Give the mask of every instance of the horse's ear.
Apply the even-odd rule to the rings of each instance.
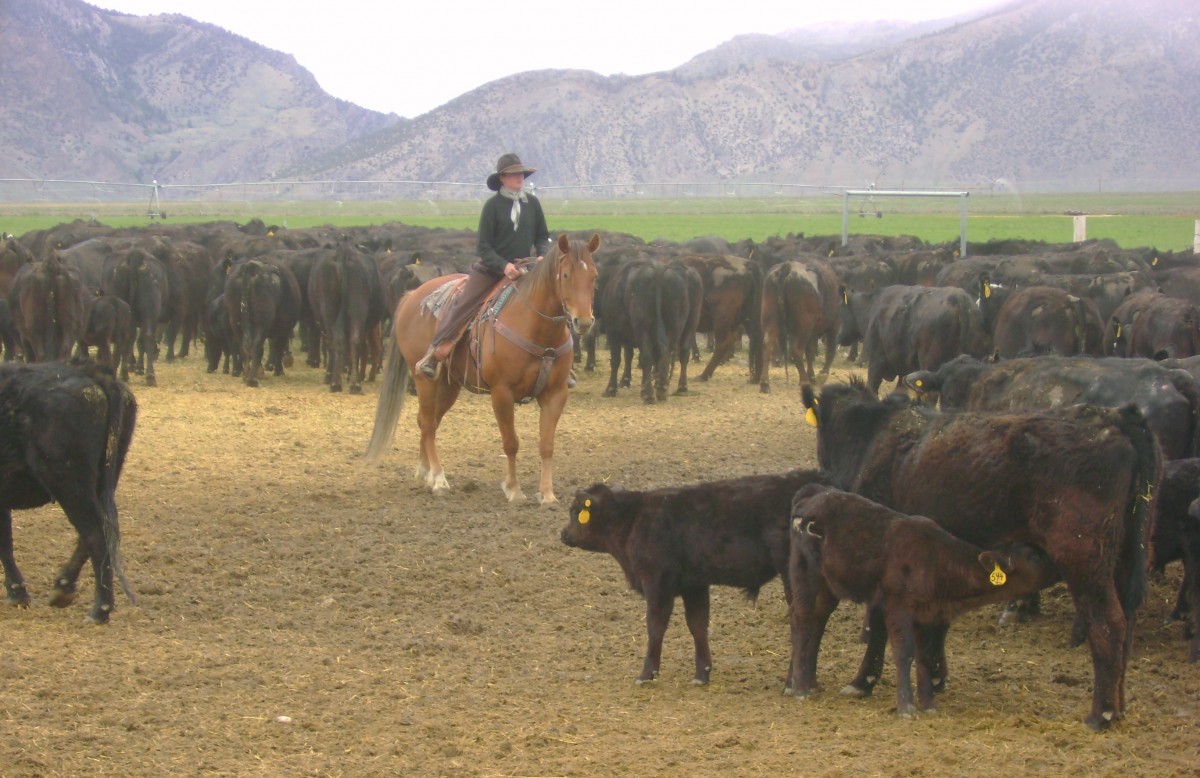
[[[560,252],[564,255],[570,255],[570,242],[566,233],[561,233],[557,241],[557,245]]]
[[[599,233],[594,233],[587,246],[589,253],[595,253],[599,248],[601,244],[601,239]]]

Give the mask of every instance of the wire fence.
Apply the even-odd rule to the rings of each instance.
[[[492,194],[481,182],[401,180],[322,180],[180,184],[138,183],[60,179],[0,179],[0,203],[114,203],[143,201],[154,210],[166,202],[250,202],[423,201],[484,200]],[[842,197],[847,190],[861,189],[861,183],[849,185],[748,182],[699,181],[695,182],[626,182],[555,186],[532,185],[539,197],[555,199],[669,199]],[[1017,185],[1008,180],[1000,179],[983,184],[922,187],[897,187],[908,192],[954,189],[968,192],[973,196],[1019,194]],[[1188,191],[1187,185],[1132,179],[1108,182],[1107,192]],[[1031,182],[1019,187],[1025,192],[1096,191],[1096,188],[1072,189],[1053,182]]]

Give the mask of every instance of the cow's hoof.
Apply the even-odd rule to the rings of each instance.
[[[22,585],[17,585],[9,588],[7,594],[7,601],[12,607],[27,608],[30,606],[30,599],[27,589]]]
[[[147,375],[145,380],[146,386],[151,387],[157,387],[157,382],[156,377],[152,375]]]
[[[1084,721],[1088,728],[1094,732],[1102,732],[1107,730],[1115,716],[1112,711],[1107,711],[1099,716],[1089,715]]]
[[[854,698],[865,698],[871,695],[871,691],[863,689],[853,684],[849,684],[843,688],[840,693],[843,696]]]
[[[342,390],[342,386],[339,384],[330,384],[330,393],[340,393]]]
[[[657,674],[648,678],[644,678],[640,677],[635,680],[635,685],[641,686],[655,682],[657,678]]]
[[[767,383],[760,383],[760,393],[765,394],[769,394],[771,390],[770,389],[770,385]]]
[[[351,395],[363,395],[363,390],[361,385],[352,385],[347,392]]]
[[[784,695],[803,700],[809,699],[814,694],[814,690],[810,689],[799,689],[786,685],[783,691]]]

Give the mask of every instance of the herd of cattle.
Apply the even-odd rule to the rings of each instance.
[[[698,334],[708,334],[713,353],[696,380],[705,380],[746,342],[751,382],[770,392],[769,368],[779,360],[803,376],[801,398],[817,431],[819,469],[633,492],[600,484],[576,493],[561,540],[571,546],[611,553],[647,604],[649,642],[639,683],[657,677],[664,633],[676,597],[682,597],[696,652],[695,682],[707,683],[711,667],[707,630],[710,585],[757,589],[781,575],[791,614],[790,693],[806,697],[815,687],[817,653],[827,620],[841,598],[866,604],[863,664],[846,693],[869,694],[878,680],[888,639],[897,665],[898,712],[930,708],[947,675],[944,640],[953,617],[985,603],[1026,597],[1062,579],[1077,605],[1072,640],[1090,645],[1095,676],[1089,726],[1101,730],[1125,711],[1125,673],[1148,570],[1182,559],[1185,575],[1172,616],[1184,621],[1191,661],[1200,657],[1200,271],[1192,254],[1120,249],[1106,242],[1061,245],[997,242],[970,246],[971,259],[910,239],[859,238],[844,248],[831,238],[778,237],[759,243],[706,238],[679,245],[608,234],[599,267],[594,308],[611,355],[607,397],[630,385],[636,349],[645,403],[664,402],[678,364],[677,392],[686,392]],[[173,361],[202,340],[210,373],[222,368],[256,387],[264,369],[283,376],[294,337],[333,391],[359,392],[379,367],[381,337],[401,295],[433,276],[464,270],[474,259],[474,233],[390,225],[345,229],[280,230],[228,222],[123,230],[77,221],[0,241],[0,326],[7,362],[0,374],[0,417],[15,425],[0,490],[0,544],[9,602],[29,602],[12,555],[10,510],[58,500],[81,535],[78,548],[60,575],[55,604],[69,603],[81,565],[91,558],[97,582],[92,620],[106,621],[120,574],[113,492],[132,432],[137,406],[122,381],[134,370],[152,387],[160,346]],[[866,379],[820,389],[839,345],[866,366]],[[93,473],[64,472],[59,448],[85,440]],[[591,338],[576,351],[594,370],[596,342]],[[66,358],[95,346],[101,366]],[[878,399],[884,380],[906,391]],[[917,703],[908,682],[913,660],[917,665]]]

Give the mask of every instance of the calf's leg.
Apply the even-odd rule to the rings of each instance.
[[[656,586],[644,588],[647,607],[647,632],[648,638],[647,649],[642,670],[636,681],[639,685],[656,680],[660,667],[663,640],[674,605],[674,595],[670,592],[663,592]]]
[[[692,684],[705,686],[709,681],[712,665],[708,631],[710,618],[710,591],[708,587],[683,592],[686,622],[694,641],[695,657],[695,673]]]
[[[11,513],[8,509],[0,509],[0,562],[4,567],[5,585],[8,603],[18,607],[29,607],[30,601],[23,577],[15,562],[12,534],[12,526]]]

